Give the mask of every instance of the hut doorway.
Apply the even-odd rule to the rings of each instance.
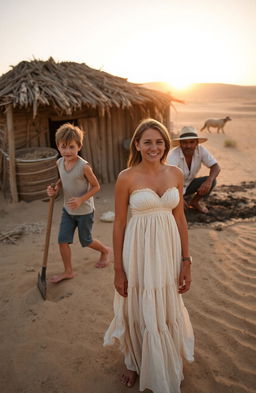
[[[58,128],[62,125],[66,123],[70,123],[76,126],[78,126],[78,120],[76,119],[68,119],[56,121],[49,119],[49,137],[50,147],[51,147],[57,150],[57,147],[55,141],[55,135]]]

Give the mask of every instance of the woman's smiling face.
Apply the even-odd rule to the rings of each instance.
[[[139,141],[135,142],[137,150],[141,153],[142,160],[144,159],[151,162],[160,161],[164,154],[165,150],[165,142],[160,132],[154,129],[150,128],[149,127],[142,135]]]

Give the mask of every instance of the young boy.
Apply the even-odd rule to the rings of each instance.
[[[73,243],[73,238],[76,227],[78,228],[79,239],[82,247],[89,247],[100,252],[100,256],[99,260],[96,264],[96,268],[104,268],[107,264],[111,249],[103,244],[98,240],[92,238],[92,230],[94,210],[94,204],[93,195],[99,191],[100,187],[99,183],[88,162],[81,158],[78,153],[82,147],[83,141],[83,131],[69,123],[66,123],[57,130],[55,138],[58,149],[62,157],[57,160],[57,164],[60,176],[54,188],[48,186],[47,190],[48,196],[55,196],[62,187],[64,195],[64,204],[60,226],[58,240],[60,252],[64,266],[64,272],[50,279],[51,282],[57,283],[65,279],[71,279],[74,277],[71,260],[71,250],[69,244]]]

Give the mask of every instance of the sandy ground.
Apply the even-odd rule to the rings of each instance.
[[[107,268],[100,270],[94,267],[98,257],[97,253],[80,247],[77,237],[72,247],[76,278],[56,285],[48,284],[46,302],[42,299],[36,285],[38,272],[42,263],[48,202],[38,201],[30,203],[21,202],[15,205],[6,205],[1,195],[0,218],[0,232],[22,226],[28,231],[13,244],[0,243],[1,260],[0,319],[1,323],[0,336],[0,390],[4,393],[120,393],[128,391],[119,382],[123,358],[116,348],[103,348],[102,343],[103,335],[112,318],[113,282],[113,262]],[[217,231],[209,225],[189,229],[190,246],[193,259],[193,284],[190,292],[183,296],[190,315],[196,338],[195,363],[184,366],[185,379],[182,385],[182,393],[255,393],[256,381],[255,371],[256,357],[255,341],[256,337],[255,291],[256,287],[256,226],[254,218],[228,226],[221,231]],[[238,184],[242,181],[255,181],[255,146],[256,104],[244,97],[237,101],[199,102],[176,106],[179,112],[172,114],[176,132],[183,125],[193,125],[200,128],[207,117],[224,117],[228,114],[233,120],[226,125],[226,134],[204,133],[210,139],[205,145],[217,158],[222,168],[217,184]],[[113,183],[102,187],[95,199],[96,209],[94,236],[111,246],[112,223],[100,222],[102,212],[113,210]],[[55,202],[52,232],[49,254],[47,276],[57,273],[62,269],[56,241],[62,199]],[[223,145],[227,139],[235,142],[236,147],[227,148]],[[138,392],[138,381],[130,391]]]

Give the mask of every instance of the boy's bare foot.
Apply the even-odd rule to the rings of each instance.
[[[190,203],[190,207],[191,207],[197,210],[202,213],[207,214],[209,210],[208,211],[207,207],[202,204],[198,203],[200,202],[193,201],[195,202]]]
[[[121,383],[126,386],[129,387],[133,387],[136,381],[137,375],[136,371],[133,371],[129,370],[126,368],[123,373],[121,379]]]
[[[59,275],[56,275],[50,278],[49,281],[49,282],[54,283],[58,283],[64,280],[68,279],[72,279],[74,277],[73,273],[63,273]]]
[[[101,253],[101,255],[99,261],[95,264],[96,268],[103,268],[107,266],[108,264],[109,258],[112,252],[112,249],[110,247],[106,247],[107,251],[105,253]]]

